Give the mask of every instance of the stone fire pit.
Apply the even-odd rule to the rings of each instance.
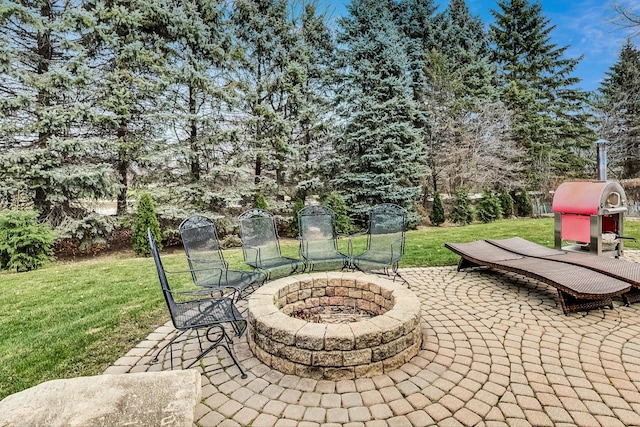
[[[348,379],[370,377],[398,368],[417,354],[421,346],[422,338],[420,323],[420,304],[416,295],[404,286],[389,279],[369,274],[357,273],[315,273],[292,276],[274,281],[261,287],[252,294],[248,302],[248,316],[249,320],[248,339],[250,347],[259,360],[282,373],[317,379]],[[313,314],[324,310],[331,305],[330,310],[347,311],[351,309],[369,316],[358,316],[359,321],[347,323],[316,323],[303,320],[316,318]]]

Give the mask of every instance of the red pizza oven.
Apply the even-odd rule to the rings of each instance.
[[[563,242],[569,242],[571,246],[565,247],[565,249],[579,248],[601,256],[603,251],[613,251],[616,258],[622,254],[623,244],[620,238],[623,234],[623,224],[624,214],[627,210],[627,202],[624,190],[618,182],[612,181],[586,181],[584,182],[565,182],[558,187],[553,197],[552,210],[555,215],[554,232],[555,248],[563,248]]]

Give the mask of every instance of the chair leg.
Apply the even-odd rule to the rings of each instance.
[[[207,349],[200,353],[196,359],[186,367],[187,369],[191,367],[199,361],[217,347],[220,346],[224,348],[232,359],[234,363],[239,369],[241,374],[241,378],[246,379],[247,375],[242,368],[228,345],[233,341],[228,335],[226,331],[222,325],[216,325],[207,329],[205,336],[211,344]],[[215,337],[211,332],[215,330]]]
[[[183,330],[178,333],[167,343],[157,350],[152,361],[153,363],[158,362],[159,358],[158,360],[159,355],[162,351],[168,347],[170,351],[171,369],[173,369],[172,347],[172,346],[178,338],[179,338],[187,332],[187,330]]]

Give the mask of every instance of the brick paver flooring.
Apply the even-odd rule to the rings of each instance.
[[[401,273],[422,303],[423,347],[417,356],[398,370],[369,379],[334,381],[318,381],[280,373],[264,365],[249,350],[245,336],[235,339],[234,351],[249,376],[245,380],[222,349],[214,351],[199,365],[203,380],[202,399],[196,410],[197,426],[350,426],[354,427],[399,426],[640,426],[640,303],[625,308],[619,299],[614,308],[563,315],[555,288],[518,275],[476,270],[457,272],[455,267],[402,269]],[[157,330],[108,369],[105,373],[124,373],[169,369],[169,355],[161,354],[158,364],[151,361],[156,344],[163,342],[173,329],[169,323]],[[195,338],[181,349],[174,348],[174,365],[186,364],[198,352]],[[625,258],[640,262],[640,252],[627,251]],[[239,302],[239,309],[244,312],[247,303]]]

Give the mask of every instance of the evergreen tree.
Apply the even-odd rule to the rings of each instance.
[[[323,204],[331,209],[335,212],[336,232],[344,234],[349,234],[351,230],[351,221],[348,215],[347,208],[344,198],[340,194],[336,192],[331,192],[325,199]]]
[[[109,197],[114,193],[113,175],[102,154],[109,146],[85,134],[87,125],[91,119],[89,95],[93,89],[90,83],[94,72],[82,42],[82,34],[86,20],[78,18],[83,16],[77,2],[58,1],[38,2],[19,2],[9,1],[0,3],[0,112],[0,206],[33,207],[39,212],[41,221],[45,219],[55,227],[71,224],[86,213],[79,200]]]
[[[16,210],[0,212],[0,269],[14,270],[21,272],[35,270],[53,258],[53,243],[55,234],[48,225],[37,222],[37,213],[33,211],[20,211]]]
[[[621,50],[618,60],[608,71],[600,89],[603,128],[601,132],[611,143],[611,148],[608,155],[610,168],[617,172],[616,175],[622,179],[640,177],[640,51],[628,40]]]
[[[305,81],[298,57],[298,38],[289,19],[286,0],[239,0],[234,2],[231,19],[234,29],[235,39],[243,53],[239,65],[236,77],[236,84],[241,102],[239,116],[243,117],[243,131],[247,146],[247,160],[254,164],[254,180],[256,185],[264,183],[264,178],[271,178],[278,186],[284,182],[284,173],[291,155],[292,133],[299,112],[297,103],[301,87]]]
[[[436,192],[434,196],[433,205],[432,210],[429,216],[432,225],[438,226],[445,222],[445,213],[443,203],[441,198],[440,193]]]
[[[502,212],[502,213],[505,218],[511,218],[514,214],[514,202],[513,198],[506,188],[501,191],[499,198]]]
[[[148,193],[143,193],[139,199],[135,216],[132,228],[132,246],[135,253],[139,255],[143,255],[147,256],[151,254],[151,250],[148,239],[147,230],[150,229],[160,249],[162,248],[161,240],[162,236],[158,219],[156,213],[155,206],[151,197]]]
[[[521,191],[515,192],[513,197],[516,213],[519,217],[530,217],[533,213],[533,209],[530,197],[527,190],[522,189]]]
[[[493,191],[489,190],[484,190],[480,201],[476,210],[476,217],[481,221],[485,223],[491,222],[501,218],[502,216],[502,211],[500,201]]]
[[[266,200],[263,194],[259,192],[260,193],[257,193],[255,198],[254,205],[255,208],[263,210],[267,210],[268,209],[268,205]]]
[[[221,145],[228,141],[229,136],[224,130],[225,114],[230,110],[233,98],[228,89],[229,83],[229,73],[233,57],[236,53],[232,44],[231,30],[224,18],[224,4],[218,0],[192,0],[188,2],[173,0],[170,7],[172,25],[168,29],[169,33],[171,61],[167,64],[166,71],[170,84],[167,94],[167,109],[171,112],[167,117],[178,141],[180,157],[183,161],[190,182],[197,182],[224,160],[220,158]]]
[[[328,179],[325,162],[332,154],[332,143],[336,127],[332,112],[335,77],[333,70],[335,63],[335,50],[333,34],[327,24],[327,15],[318,12],[316,2],[305,3],[301,16],[293,23],[301,36],[298,40],[297,54],[301,74],[304,78],[299,88],[297,117],[293,131],[292,159],[289,176],[296,188],[296,197],[304,197],[313,191],[320,192],[324,190],[324,185]]]
[[[542,4],[538,1],[531,3],[527,0],[499,0],[497,10],[491,10],[496,22],[490,25],[490,33],[494,46],[494,59],[498,66],[502,99],[515,115],[513,130],[514,138],[521,148],[526,149],[525,166],[529,173],[529,182],[537,188],[546,188],[556,181],[554,177],[583,173],[587,157],[583,153],[591,147],[594,136],[588,125],[589,117],[584,110],[588,95],[576,86],[581,79],[571,76],[581,58],[566,58],[565,54],[569,46],[558,47],[551,41],[550,34],[555,28],[542,13]]]
[[[341,104],[346,127],[336,147],[335,170],[336,176],[333,182],[340,189],[351,209],[362,218],[370,206],[383,202],[391,202],[405,206],[412,204],[420,193],[420,186],[425,170],[421,153],[420,133],[414,125],[416,109],[411,93],[406,50],[401,34],[394,22],[392,13],[393,1],[356,0],[346,7],[349,14],[339,20],[340,31],[337,40],[343,47],[339,53],[342,69]]]
[[[402,0],[397,3],[395,10],[395,18],[398,28],[401,32],[403,40],[406,46],[409,73],[411,78],[410,83],[414,101],[419,102],[428,84],[429,80],[425,73],[425,63],[427,54],[433,50],[436,44],[435,23],[435,12],[437,8],[433,0]],[[423,120],[428,116],[428,111],[422,111],[418,118]],[[419,126],[425,123],[415,122]]]
[[[473,207],[469,198],[469,194],[466,189],[461,187],[462,188],[457,189],[454,195],[452,210],[450,216],[451,222],[462,225],[469,225],[473,220]]]
[[[483,102],[494,97],[496,93],[495,83],[496,71],[492,61],[489,39],[484,29],[484,24],[480,17],[472,15],[465,0],[450,0],[448,5],[444,12],[436,17],[435,32],[435,49],[444,55],[450,65],[451,78],[459,81],[455,95],[463,107],[478,101]]]
[[[148,151],[153,151],[152,141],[164,131],[155,120],[162,109],[161,95],[168,86],[165,76],[166,60],[170,53],[168,43],[170,36],[169,32],[172,14],[166,3],[137,0],[86,0],[83,5],[90,23],[83,37],[92,54],[92,65],[98,72],[92,82],[95,86],[92,99],[96,125],[92,130],[101,137],[112,142],[114,147],[109,158],[119,178],[119,191],[117,197],[117,214],[127,213],[127,195],[130,185],[130,178],[134,173],[134,168]]]

